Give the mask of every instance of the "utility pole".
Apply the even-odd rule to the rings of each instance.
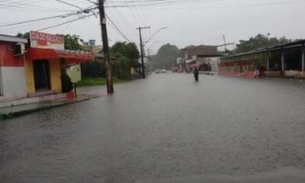
[[[142,73],[142,77],[144,80],[146,76],[145,75],[145,68],[144,61],[144,57],[143,50],[144,52],[143,48],[144,44],[143,46],[142,36],[142,32],[141,34],[142,29],[150,29],[150,27],[138,27],[137,29],[139,30],[140,44],[140,49],[141,59]]]
[[[100,20],[102,39],[103,45],[103,49],[104,57],[106,68],[106,74],[107,92],[109,94],[113,94],[114,92],[112,77],[111,65],[110,60],[109,51],[108,38],[107,31],[105,14],[104,3],[107,0],[99,0],[98,3],[100,4],[98,4],[100,15]]]
[[[226,42],[226,38],[224,34],[223,37],[225,49],[225,54],[227,51],[227,47],[225,46],[227,46]]]

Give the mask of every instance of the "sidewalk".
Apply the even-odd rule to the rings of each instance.
[[[96,98],[100,96],[92,95],[80,95],[76,98],[72,99],[65,99],[67,98],[51,100],[33,103],[26,104],[13,106],[10,107],[0,108],[0,121],[3,120],[12,118],[28,114],[35,112],[63,106],[71,104],[88,100],[92,98]]]

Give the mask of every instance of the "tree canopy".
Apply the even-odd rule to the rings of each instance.
[[[28,32],[24,33],[19,33],[16,35],[17,37],[29,39],[30,37],[30,33]]]
[[[240,43],[236,45],[236,49],[233,51],[236,53],[240,53],[252,51],[259,48],[271,46],[279,44],[291,42],[292,40],[285,37],[278,38],[274,37],[270,38],[266,35],[258,34],[257,36],[253,37],[252,37],[248,40],[241,40],[239,41]]]
[[[177,46],[173,45],[172,45],[168,43],[160,47],[155,58],[154,63],[155,67],[161,68],[170,69],[174,66],[176,65],[176,58],[177,58],[179,54],[179,50]]]
[[[140,53],[139,55],[139,51],[136,46],[135,43],[117,42],[111,47],[110,52],[111,56],[113,56],[117,58],[126,58],[133,62],[135,62],[138,60]]]
[[[83,46],[79,44],[79,36],[75,35],[74,35],[66,34],[68,35],[64,35],[65,49],[68,50],[83,50]]]
[[[138,60],[140,55],[136,45],[133,43],[120,42],[116,42],[110,49],[110,56],[115,58],[115,62],[113,65],[113,73],[117,78],[122,79],[130,79],[131,75],[130,71],[131,67],[136,67],[139,65]]]

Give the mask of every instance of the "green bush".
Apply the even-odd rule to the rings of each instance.
[[[86,78],[90,77],[91,78],[101,77],[105,77],[105,69],[103,65],[104,64],[99,63],[95,61],[91,61],[93,62],[89,62],[83,63],[81,65],[82,77]]]
[[[77,86],[95,86],[106,85],[106,79],[102,77],[97,77],[99,78],[83,78],[79,83],[78,81]],[[114,77],[113,79],[113,83],[119,83],[123,81]]]

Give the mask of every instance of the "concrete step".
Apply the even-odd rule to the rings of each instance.
[[[52,94],[41,96],[36,96],[25,98],[6,99],[2,98],[1,100],[0,98],[0,109],[6,107],[14,106],[19,105],[33,103],[44,101],[51,100],[59,99],[64,98],[66,98],[66,93],[63,93],[59,94]]]
[[[80,95],[76,98],[71,99],[63,98],[55,99],[37,102],[20,105],[6,107],[4,108],[0,108],[0,121],[3,120],[28,114],[44,110],[51,109],[56,107],[60,107],[66,105],[84,101],[97,97],[98,96],[92,95]]]

